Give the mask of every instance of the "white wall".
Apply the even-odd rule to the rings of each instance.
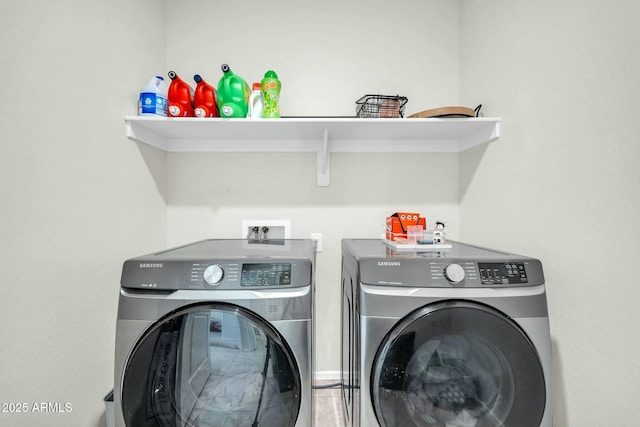
[[[459,102],[459,2],[438,0],[414,0],[397,3],[379,0],[305,2],[282,0],[266,5],[258,1],[215,3],[200,0],[167,3],[167,66],[189,81],[197,73],[214,85],[222,75],[220,67],[224,62],[249,82],[259,81],[267,69],[274,69],[282,80],[281,107],[283,115],[355,115],[355,100],[367,93],[400,94],[408,97],[407,113]],[[332,154],[330,187],[317,187],[315,154],[169,154],[168,159],[168,242],[170,246],[208,237],[239,237],[242,219],[290,219],[294,238],[308,238],[311,233],[323,233],[324,251],[318,255],[317,286],[317,334],[316,369],[335,378],[340,367],[339,351],[340,321],[340,240],[346,237],[379,237],[387,215],[397,211],[418,211],[434,220],[445,220],[453,237],[459,229],[458,156],[454,154]]]
[[[632,0],[612,2],[549,1],[525,2],[491,0],[480,2],[466,1],[462,3],[461,37],[462,103],[483,102],[487,116],[503,116],[502,136],[496,143],[466,152],[461,157],[461,225],[463,239],[539,257],[545,267],[553,341],[555,426],[640,426],[640,415],[635,410],[640,382],[640,342],[636,328],[640,295],[636,271],[640,237],[640,181],[640,149],[636,127],[640,111],[640,58],[637,47],[640,43],[640,3]]]
[[[399,3],[382,0],[354,0],[347,2],[336,0],[313,1],[279,0],[267,4],[258,0],[248,0],[241,2],[213,2],[201,0],[188,0],[177,2],[167,2],[167,65],[191,83],[194,73],[200,73],[204,79],[215,85],[222,74],[220,67],[225,62],[249,83],[260,80],[268,69],[274,69],[283,83],[281,95],[281,111],[283,115],[354,115],[355,100],[367,93],[399,94],[409,97],[408,111],[414,112],[448,103],[457,103],[459,95],[459,2],[438,0],[405,0]]]
[[[164,196],[166,155],[130,142],[125,136],[123,115],[135,113],[136,94],[156,69],[164,66],[164,38],[159,30],[160,43],[144,43],[143,28],[164,28],[164,6],[157,7],[157,1],[50,1],[3,2],[0,18],[0,54],[3,76],[0,88],[0,289],[0,403],[28,403],[28,413],[0,413],[0,426],[96,426],[104,423],[102,399],[113,384],[113,356],[117,299],[122,260],[166,245],[166,214]],[[71,404],[71,413],[34,413],[33,404],[50,404]]]

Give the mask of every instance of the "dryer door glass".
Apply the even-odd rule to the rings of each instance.
[[[272,427],[294,426],[298,415],[301,389],[300,374],[291,351],[284,339],[269,323],[247,310],[228,304],[199,304],[173,313],[157,322],[142,336],[128,359],[122,385],[122,407],[126,425],[134,427],[203,427],[208,426],[243,427],[247,426]]]
[[[425,307],[399,322],[379,348],[373,366],[371,392],[376,415],[382,427],[441,427],[498,427],[502,426],[539,427],[545,408],[546,393],[543,371],[535,348],[523,331],[502,313],[479,304],[447,301]]]

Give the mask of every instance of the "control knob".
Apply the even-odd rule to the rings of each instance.
[[[464,280],[465,276],[465,272],[463,267],[458,264],[450,264],[445,267],[444,273],[445,277],[451,284],[458,284]]]
[[[207,284],[212,286],[217,284],[223,279],[224,272],[221,266],[216,264],[214,264],[207,267],[204,271],[204,279]]]

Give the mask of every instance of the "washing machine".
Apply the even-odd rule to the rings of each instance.
[[[536,259],[455,242],[416,250],[407,250],[391,246],[379,240],[342,240],[342,401],[348,427],[552,427],[551,388],[551,343],[542,263]]]
[[[123,264],[116,330],[114,405],[116,426],[121,427],[286,427],[308,427],[312,424],[313,307],[315,248],[312,240],[281,240],[273,244],[243,240],[206,240],[128,260]]]

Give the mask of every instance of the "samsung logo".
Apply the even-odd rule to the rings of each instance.
[[[140,263],[139,268],[143,269],[144,268],[161,268],[163,267],[163,263]]]
[[[378,261],[377,265],[383,267],[389,266],[390,267],[400,267],[401,265],[402,264],[398,261]]]

